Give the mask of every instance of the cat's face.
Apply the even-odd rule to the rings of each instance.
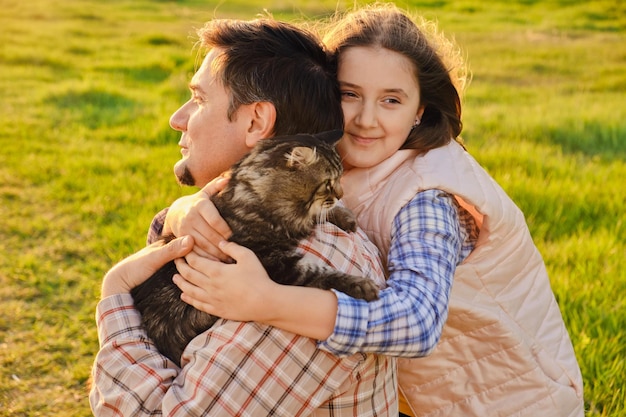
[[[328,149],[320,149],[320,146],[310,147],[297,146],[284,155],[287,161],[286,166],[291,169],[295,182],[289,185],[293,188],[301,188],[303,192],[301,196],[302,201],[308,200],[308,207],[309,217],[322,220],[326,212],[334,207],[337,202],[344,194],[340,184],[340,178],[342,174],[342,169],[339,158]]]
[[[319,219],[323,220],[327,211],[333,207],[343,194],[340,183],[340,179],[343,172],[340,158],[333,145],[323,142],[311,135],[297,135],[286,137],[263,139],[243,161],[236,170],[236,181],[245,185],[247,198],[253,198],[283,222],[312,222]]]

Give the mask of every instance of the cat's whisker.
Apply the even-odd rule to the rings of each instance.
[[[327,216],[327,211],[323,206],[322,209],[318,214],[318,223],[325,223],[327,220],[328,214]]]

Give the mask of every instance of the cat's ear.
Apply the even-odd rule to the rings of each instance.
[[[315,148],[307,147],[295,147],[289,152],[285,154],[287,161],[287,167],[299,168],[301,167],[308,166],[316,162],[318,157]]]
[[[343,135],[343,130],[331,130],[333,131],[320,132],[322,133],[314,134],[313,136],[322,141],[331,145],[335,145]]]

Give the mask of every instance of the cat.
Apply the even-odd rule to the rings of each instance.
[[[232,167],[230,180],[224,190],[212,197],[212,201],[233,232],[229,240],[247,247],[255,252],[271,278],[278,283],[329,289],[334,288],[353,297],[370,301],[378,298],[378,286],[368,278],[346,274],[325,266],[303,262],[302,257],[296,250],[299,242],[312,234],[317,223],[327,220],[350,233],[356,231],[356,219],[350,210],[336,204],[343,194],[340,184],[340,178],[343,172],[340,158],[334,146],[341,136],[341,130],[314,135],[302,134],[263,139],[245,156]],[[191,339],[211,327],[218,318],[198,310],[180,300],[181,291],[171,280],[177,272],[174,262],[170,262],[131,292],[136,307],[140,312],[148,335],[160,352],[180,366],[180,358],[184,349]]]

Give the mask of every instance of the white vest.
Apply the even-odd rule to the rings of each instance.
[[[390,243],[392,222],[398,211],[414,197],[417,192],[429,189],[440,189],[456,196],[460,203],[474,215],[480,227],[480,233],[474,250],[456,270],[449,305],[449,315],[440,341],[432,354],[424,358],[399,360],[399,387],[415,416],[584,416],[582,378],[568,333],[552,291],[543,260],[532,240],[523,214],[500,187],[457,142],[448,144],[420,156],[413,150],[402,150],[372,169],[353,169],[344,174],[342,182],[346,194],[343,199],[347,207],[355,211],[360,226],[377,246],[386,260]]]

